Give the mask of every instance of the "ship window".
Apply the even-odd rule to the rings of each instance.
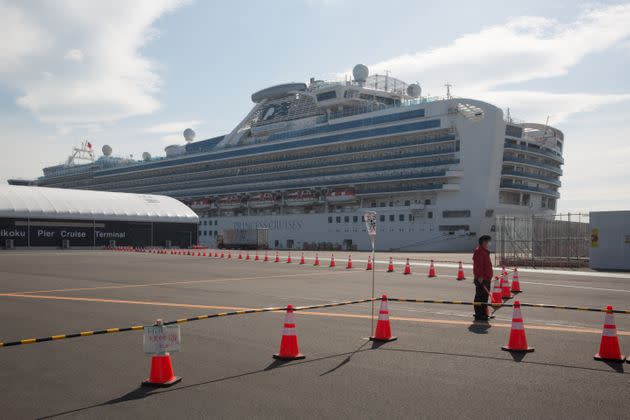
[[[391,200],[389,203],[389,207],[393,207],[393,203]]]
[[[376,205],[376,202],[372,202],[371,205],[371,207],[374,207],[372,208],[376,207],[377,203]]]
[[[487,217],[488,218],[493,216],[494,212],[494,210],[492,209],[487,209],[485,212],[485,217]]]
[[[358,222],[358,216],[353,216],[353,222],[356,223]]]
[[[215,227],[217,225],[218,223],[218,222],[216,219],[214,222]]]
[[[469,229],[469,225],[440,225],[439,227],[439,231],[443,231],[454,232],[459,230],[463,230],[468,231]]]
[[[433,212],[431,211],[430,210],[427,214],[427,218],[433,218]]]
[[[470,210],[446,210],[448,211],[443,211],[443,215],[442,213],[443,218],[459,218],[470,217],[471,213]]]
[[[379,219],[381,222],[385,222],[385,215],[380,215]]]
[[[381,207],[385,207],[386,205],[386,203],[384,202],[380,202],[379,206]]]
[[[408,216],[408,220],[411,222],[412,221],[414,221],[414,216],[413,214],[409,214]]]
[[[430,205],[431,204],[431,200],[430,199],[426,199],[424,204],[426,205]]]
[[[328,223],[332,223],[333,222],[333,218],[334,217],[330,216],[328,218]]]
[[[349,216],[345,216],[344,218],[344,222],[347,223],[349,222]]]
[[[317,100],[320,101],[328,100],[336,98],[336,91],[332,90],[332,91],[322,93],[317,95]]]
[[[395,214],[394,216],[393,214],[389,216],[389,221],[391,222],[395,221]]]
[[[410,200],[405,200],[405,201],[404,205],[406,206],[410,206],[411,204]]]
[[[400,214],[399,217],[399,221],[404,221],[405,219],[405,218],[404,214]]]
[[[338,216],[336,218],[336,223],[341,223],[341,218],[342,217]]]

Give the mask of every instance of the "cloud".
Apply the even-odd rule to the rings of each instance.
[[[477,32],[463,35],[446,45],[419,52],[402,55],[368,65],[371,74],[383,74],[388,70],[394,76],[411,82],[420,79],[424,94],[444,92],[444,84],[447,80],[455,85],[454,94],[496,101],[497,105],[505,107],[518,104],[518,114],[528,118],[539,119],[548,112],[556,113],[556,123],[566,118],[573,113],[592,109],[602,105],[628,99],[628,95],[566,94],[514,90],[502,91],[501,86],[565,75],[586,56],[625,44],[630,34],[630,4],[587,9],[574,22],[562,23],[553,19],[530,16],[513,18],[502,24],[486,27]],[[336,75],[341,78],[350,71]]]
[[[203,123],[199,120],[188,120],[186,121],[178,121],[162,123],[148,127],[143,131],[150,133],[168,133],[183,132],[187,128],[192,128]]]
[[[80,2],[68,0],[38,3],[36,7],[29,6],[28,2],[11,4],[0,0],[0,25],[7,36],[0,40],[0,83],[18,92],[17,104],[33,113],[41,121],[62,126],[110,122],[132,116],[152,113],[161,106],[155,96],[160,86],[160,79],[151,60],[141,54],[140,49],[157,35],[153,25],[158,18],[182,5],[183,0],[142,0],[129,3],[121,0]]]

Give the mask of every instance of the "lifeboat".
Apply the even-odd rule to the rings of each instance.
[[[326,195],[326,201],[331,202],[344,202],[356,200],[356,192],[352,189],[342,189],[338,190],[329,191]]]
[[[233,195],[235,196],[229,196],[220,198],[218,202],[218,207],[222,209],[235,209],[241,207],[242,205],[240,197]]]
[[[191,209],[206,209],[211,207],[213,202],[209,199],[199,199],[197,200],[193,200],[189,205]]]
[[[314,203],[318,200],[316,198],[310,190],[302,190],[298,191],[288,192],[286,196],[285,203],[289,206],[300,206],[309,205]]]
[[[273,194],[269,193],[260,193],[254,195],[249,199],[248,203],[251,208],[264,208],[273,207],[276,202]]]

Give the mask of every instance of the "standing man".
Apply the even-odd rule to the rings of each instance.
[[[475,314],[475,319],[481,321],[487,321],[489,318],[487,312],[487,303],[489,296],[489,291],[491,287],[491,282],[493,274],[493,269],[489,253],[489,248],[491,237],[487,235],[482,235],[478,241],[479,245],[475,250],[473,256],[473,264],[474,282],[476,290],[474,302],[482,302],[483,304],[474,306]]]

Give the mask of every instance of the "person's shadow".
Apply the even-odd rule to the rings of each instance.
[[[477,321],[472,323],[468,326],[468,330],[473,333],[478,334],[488,334],[488,329],[491,328],[491,324],[488,322],[486,322]]]

